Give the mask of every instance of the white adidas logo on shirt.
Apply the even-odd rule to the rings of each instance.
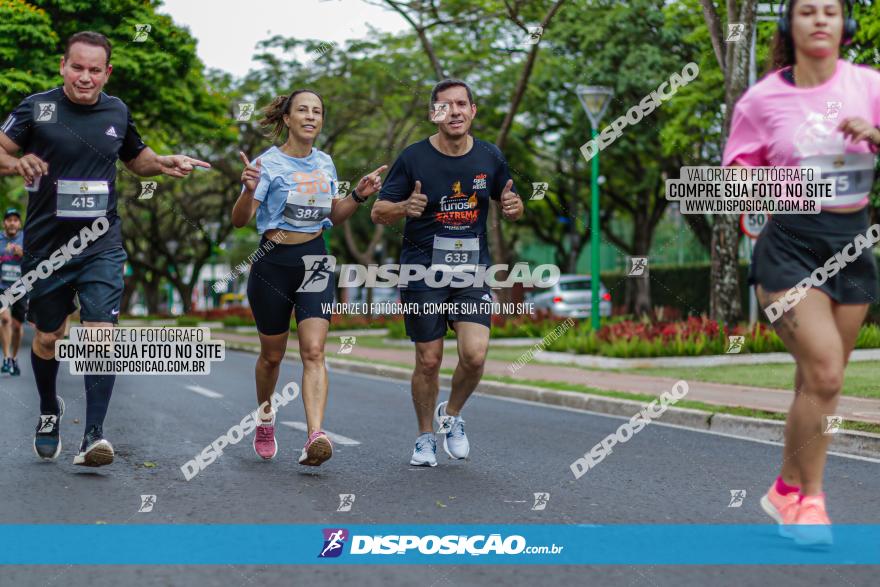
[[[105,133],[108,136],[115,137],[113,138],[118,138],[118,136],[113,126],[110,126]]]

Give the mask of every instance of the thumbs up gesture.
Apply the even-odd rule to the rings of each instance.
[[[254,192],[258,186],[261,172],[261,162],[259,157],[252,166],[246,155],[240,151],[239,154],[242,161],[245,165],[245,169],[241,176],[241,182],[249,192]]]
[[[512,191],[513,184],[513,180],[508,180],[501,195],[501,199],[502,213],[505,219],[513,221],[518,220],[522,215],[524,210],[524,206],[521,199],[516,193]]]
[[[427,205],[428,199],[426,195],[421,193],[421,182],[417,180],[413,191],[410,197],[406,200],[404,208],[407,217],[420,217],[424,211]]]

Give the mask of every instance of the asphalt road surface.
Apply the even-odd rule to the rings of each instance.
[[[22,377],[0,379],[0,522],[7,524],[441,524],[735,524],[768,523],[757,502],[779,469],[780,446],[658,425],[645,428],[581,479],[575,480],[568,465],[620,425],[623,419],[476,395],[464,411],[472,451],[469,461],[449,461],[440,447],[436,469],[415,468],[408,464],[417,430],[407,382],[332,371],[325,429],[338,436],[334,458],[316,470],[295,463],[305,439],[302,403],[298,398],[279,412],[277,431],[279,452],[275,460],[264,463],[254,455],[250,436],[234,446],[189,482],[179,468],[255,408],[253,373],[255,355],[228,351],[226,361],[213,364],[211,376],[119,376],[104,431],[117,451],[112,466],[89,470],[71,465],[83,431],[85,408],[82,376],[71,376],[62,363],[58,392],[68,403],[62,427],[63,453],[56,463],[40,462],[31,450],[39,403],[26,350],[21,358]],[[0,567],[0,585],[343,585],[588,585],[876,585],[877,567],[533,566],[232,566],[71,566]],[[836,523],[880,523],[880,463],[831,455],[826,474],[830,513]],[[299,364],[286,361],[278,384],[300,380]],[[339,493],[356,495],[351,512],[337,512]],[[551,494],[545,510],[532,511],[536,491]],[[742,507],[728,508],[732,489],[747,491]],[[157,495],[153,512],[138,512],[143,494]],[[68,544],[69,549],[101,549],[96,544]],[[285,548],[284,544],[266,544],[267,549]]]

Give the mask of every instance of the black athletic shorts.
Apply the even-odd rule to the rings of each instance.
[[[117,323],[120,302],[124,287],[123,274],[127,255],[122,247],[102,251],[86,257],[73,258],[44,278],[36,280],[29,296],[28,318],[41,332],[54,332],[62,326],[66,318],[78,308],[73,298],[78,297],[81,322],[98,322]],[[44,260],[31,258],[22,261],[22,275],[34,269]]]
[[[448,328],[452,328],[452,322],[469,322],[481,324],[491,328],[491,306],[492,300],[489,286],[481,287],[460,288],[450,287],[419,291],[401,290],[401,303],[406,306],[415,305],[416,312],[408,311],[404,314],[405,332],[413,342],[427,342],[444,338]]]
[[[775,215],[760,235],[756,243],[749,274],[749,284],[758,284],[768,292],[786,291],[808,277],[818,268],[825,266],[826,262],[853,242],[857,234],[865,235],[869,227],[869,215],[866,209],[849,213],[835,213],[824,211],[816,215]],[[842,304],[857,304],[874,303],[878,301],[878,275],[872,247],[868,246],[853,261],[847,261],[841,270],[818,287],[835,301]],[[846,253],[852,255],[855,250],[851,246]]]
[[[26,295],[12,304],[10,311],[12,318],[21,323],[25,323],[28,306],[28,299]],[[5,289],[0,291],[1,295]]]
[[[308,318],[322,318],[329,321],[331,316],[330,307],[334,301],[335,277],[326,260],[327,254],[323,236],[318,236],[307,242],[295,245],[275,244],[267,253],[252,264],[248,280],[247,295],[259,332],[266,335],[276,335],[289,331],[291,314],[295,313],[297,324]],[[267,249],[267,239],[263,238],[260,245],[262,251]],[[306,260],[306,256],[318,257]]]

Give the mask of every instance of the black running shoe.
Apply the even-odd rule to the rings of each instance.
[[[45,460],[53,460],[57,458],[61,452],[62,446],[60,435],[60,422],[64,413],[64,402],[59,396],[57,400],[59,407],[59,414],[41,414],[34,440],[34,450],[37,456]]]
[[[10,374],[13,376],[21,376],[21,371],[19,367],[18,363],[16,359],[10,359]]]
[[[74,459],[73,464],[92,467],[98,467],[111,464],[113,462],[114,454],[113,447],[108,441],[103,438],[103,432],[100,426],[93,425],[86,432],[83,439],[79,453]]]
[[[0,367],[0,373],[6,374],[7,373],[11,373],[12,369],[11,368],[11,359],[5,358],[4,358],[2,363],[2,367]]]

